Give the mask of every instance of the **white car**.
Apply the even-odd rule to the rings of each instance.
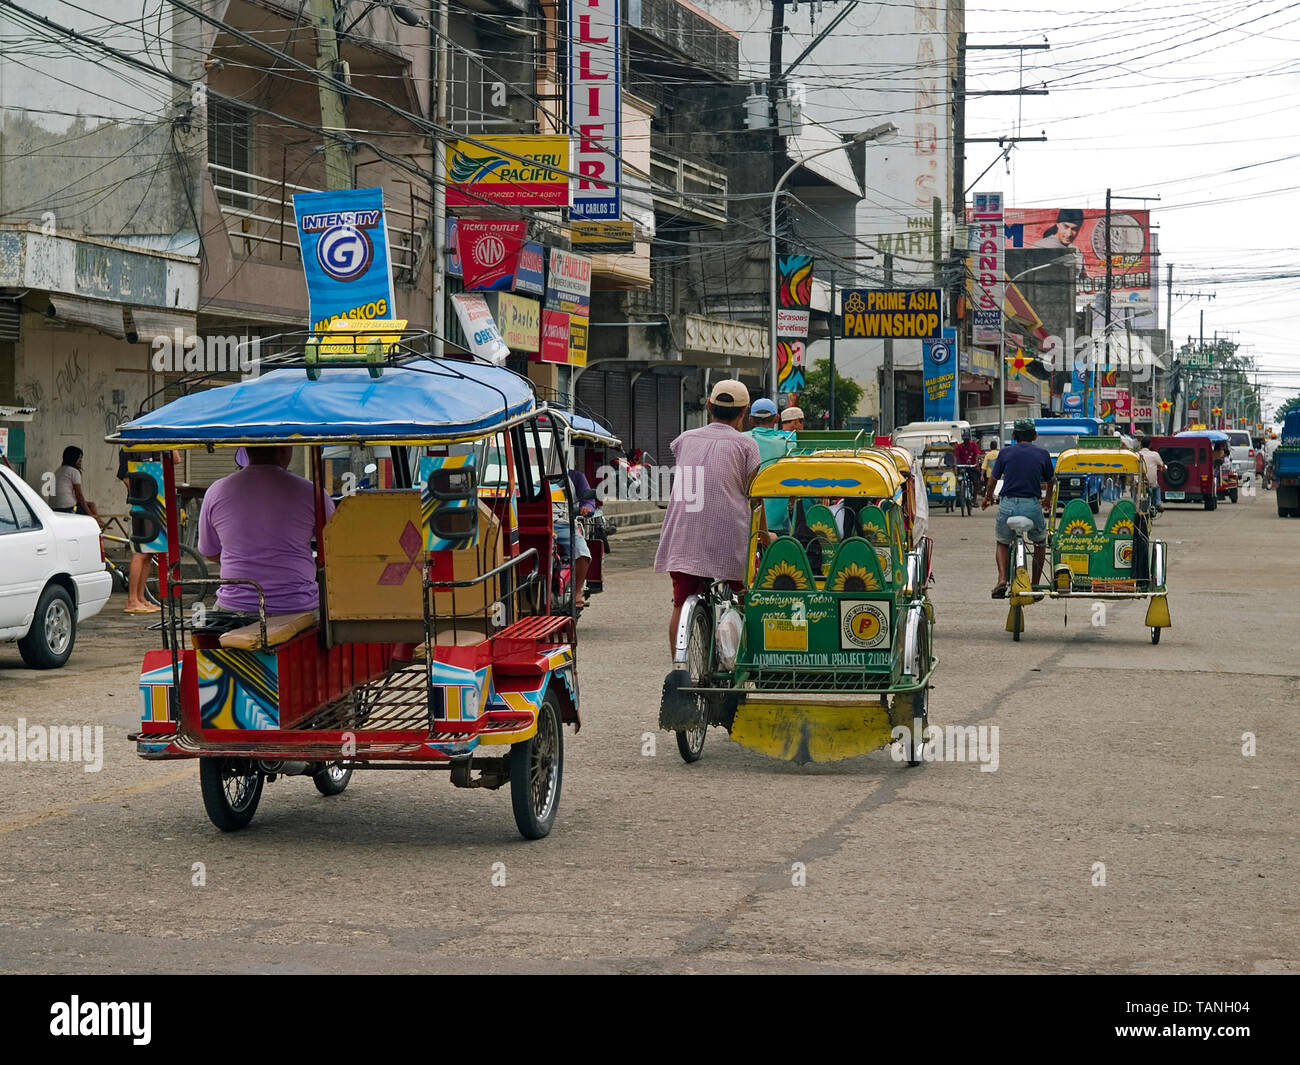
[[[1255,471],[1255,451],[1250,433],[1244,430],[1228,429],[1226,432],[1230,441],[1230,456],[1232,464],[1239,473],[1253,478]]]
[[[17,639],[23,662],[35,669],[59,668],[67,662],[75,643],[77,624],[98,614],[112,593],[111,575],[105,569],[97,521],[91,517],[56,512],[11,470],[0,464],[0,643]]]

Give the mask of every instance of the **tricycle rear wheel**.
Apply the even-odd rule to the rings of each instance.
[[[509,761],[512,806],[517,826],[523,837],[532,841],[549,835],[556,816],[562,783],[563,743],[561,719],[556,696],[548,689],[538,713],[536,734],[528,740],[511,746]]]
[[[353,767],[350,763],[346,765],[341,761],[336,761],[323,765],[312,777],[315,786],[319,793],[325,796],[334,796],[342,793],[347,787],[350,782],[353,772]]]
[[[223,832],[239,831],[250,823],[259,804],[265,777],[250,760],[221,757],[200,758],[200,782],[205,809],[212,823]]]
[[[710,678],[710,638],[709,625],[704,608],[696,603],[691,616],[686,654],[688,675],[692,686],[701,686]],[[708,703],[703,697],[695,696],[698,713],[697,723],[690,729],[675,731],[680,756],[688,765],[701,759],[709,722]]]

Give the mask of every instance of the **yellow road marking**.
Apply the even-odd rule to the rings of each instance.
[[[193,778],[196,774],[196,766],[189,766],[150,780],[112,789],[71,804],[53,807],[13,820],[0,823],[0,834],[27,828],[44,821],[69,815],[79,807],[146,792],[183,780]]]

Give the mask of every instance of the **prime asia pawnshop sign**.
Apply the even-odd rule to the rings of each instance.
[[[843,337],[847,339],[942,339],[942,294],[939,289],[889,290],[849,289],[843,293]]]

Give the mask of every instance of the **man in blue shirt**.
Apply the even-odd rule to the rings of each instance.
[[[747,434],[755,440],[759,448],[761,468],[788,454],[793,445],[793,435],[775,427],[779,412],[772,399],[762,398],[753,403],[750,413],[754,426]],[[789,534],[788,498],[765,500],[766,523],[768,531],[780,535]]]
[[[1013,429],[1014,444],[998,453],[981,505],[982,509],[991,505],[996,484],[1000,478],[1002,483],[995,529],[998,582],[992,593],[993,598],[1002,598],[1006,595],[1009,546],[1015,538],[1007,524],[1007,519],[1013,516],[1028,516],[1034,523],[1028,537],[1035,545],[1032,580],[1036,586],[1040,581],[1045,560],[1046,522],[1041,501],[1044,488],[1053,479],[1053,465],[1047,450],[1033,443],[1037,435],[1032,420],[1022,419],[1015,422]]]

